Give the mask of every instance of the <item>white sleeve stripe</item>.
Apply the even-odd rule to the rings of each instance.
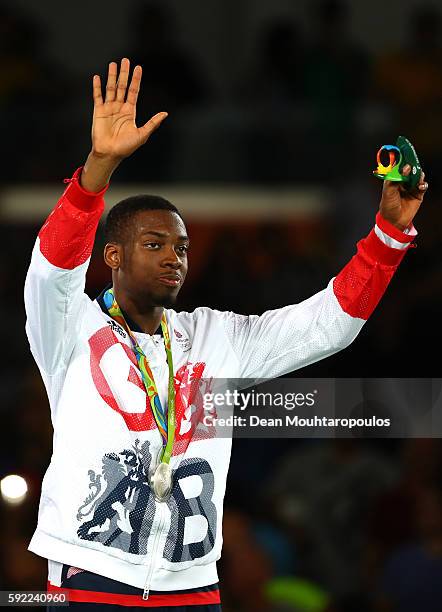
[[[402,250],[408,248],[410,244],[410,242],[403,243],[391,237],[380,229],[376,223],[374,229],[376,234],[381,241],[388,247]],[[414,234],[409,233],[412,235]]]

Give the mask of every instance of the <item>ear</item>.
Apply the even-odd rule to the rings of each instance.
[[[122,262],[123,250],[121,245],[113,243],[107,243],[104,248],[104,260],[107,265],[113,270],[118,270],[120,267]]]

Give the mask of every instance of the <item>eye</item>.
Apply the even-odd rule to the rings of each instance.
[[[146,242],[148,243],[144,243],[143,246],[151,250],[155,250],[161,247],[160,243],[152,242]]]
[[[183,254],[187,253],[188,249],[189,249],[189,245],[181,245],[176,249],[179,253]]]

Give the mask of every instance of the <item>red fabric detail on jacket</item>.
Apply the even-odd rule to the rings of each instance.
[[[404,249],[396,249],[388,247],[378,238],[373,228],[368,236],[357,243],[357,253],[336,277],[333,283],[334,292],[342,309],[350,316],[366,320],[370,316],[380,300],[398,266],[409,247]]]
[[[400,263],[408,250],[412,246],[411,241],[405,249],[398,249],[387,246],[376,234],[374,228],[366,238],[365,238],[358,243],[358,252],[359,250],[359,245],[369,259],[382,265],[397,267]]]
[[[98,330],[89,338],[90,354],[90,363],[92,379],[98,392],[106,404],[121,415],[130,431],[146,431],[154,429],[156,425],[147,396],[145,395],[145,408],[144,412],[128,412],[120,407],[119,403],[112,391],[111,385],[107,378],[105,373],[102,368],[102,359],[104,355],[108,350],[116,345],[120,345],[130,361],[133,365],[133,368],[138,368],[138,364],[135,356],[131,348],[119,340],[109,327],[106,326]],[[142,382],[140,382],[136,385],[145,393],[145,388]],[[128,382],[135,383],[129,377]],[[136,371],[132,374],[136,377]]]
[[[404,244],[410,242],[415,238],[416,234],[406,234],[397,228],[385,219],[382,216],[379,211],[376,216],[376,223],[379,228],[386,234],[398,241]],[[409,227],[410,229],[414,229],[412,222]]]
[[[40,244],[40,250],[44,257],[53,265],[62,269],[71,270],[87,261],[91,255],[97,228],[101,215],[104,209],[104,202],[103,195],[109,186],[107,186],[97,194],[86,192],[79,183],[79,178],[82,168],[78,168],[54,209],[39,232]]]
[[[201,605],[220,604],[220,595],[219,590],[188,593],[155,594],[149,595],[148,600],[143,600],[141,595],[130,595],[99,592],[64,588],[53,585],[48,580],[47,585],[47,592],[53,592],[66,593],[70,602],[81,602],[96,603],[113,604],[130,607],[130,606],[147,607]]]
[[[70,566],[67,572],[67,579],[71,578],[72,576],[76,575],[85,571],[83,569],[72,566]]]
[[[76,170],[71,178],[64,179],[64,182],[69,184],[63,195],[69,194],[68,199],[78,208],[87,212],[91,210],[91,203],[93,203],[94,199],[103,197],[109,187],[108,183],[100,192],[89,192],[82,187],[80,183],[80,178],[83,167],[83,165]]]

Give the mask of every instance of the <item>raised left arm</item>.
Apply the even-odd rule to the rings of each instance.
[[[421,203],[428,186],[423,175],[415,194],[405,193],[401,184],[388,182],[384,186],[379,212],[376,218],[376,224],[367,237],[358,242],[356,254],[329,284],[327,288],[301,303],[266,312],[262,315],[243,316],[232,313],[222,313],[224,326],[241,368],[241,378],[273,378],[306,366],[333,354],[349,345],[355,338],[383,295],[392,277],[417,233],[411,223]]]

